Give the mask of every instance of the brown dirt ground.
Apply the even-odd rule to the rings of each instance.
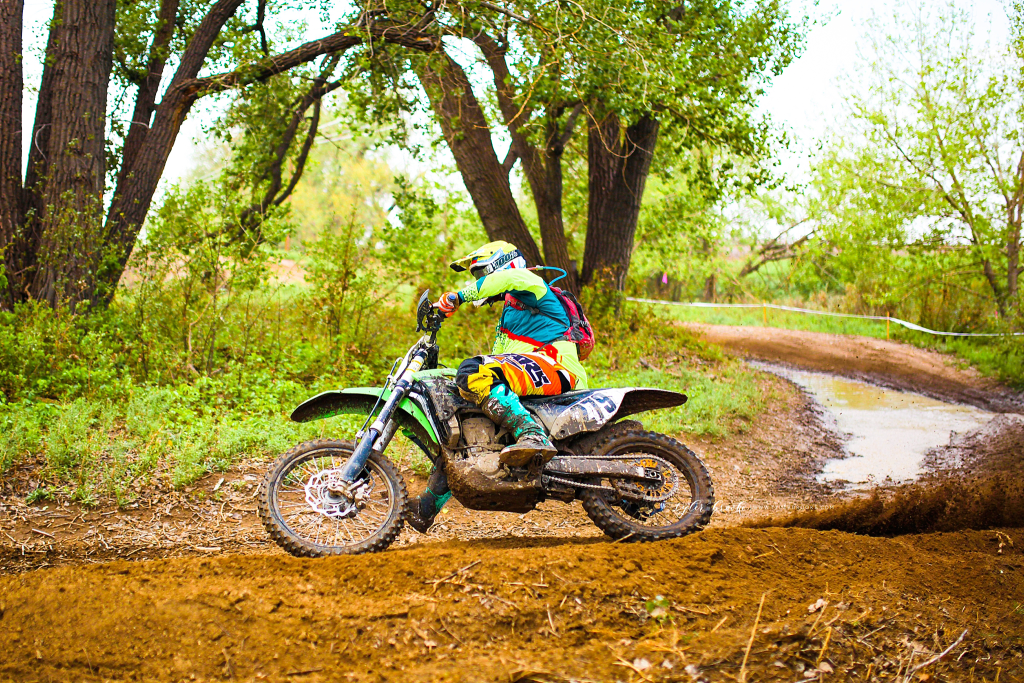
[[[1021,530],[976,531],[882,539],[800,529],[712,529],[687,538],[657,544],[629,545],[577,539],[452,541],[400,549],[377,555],[310,561],[280,555],[226,556],[59,568],[0,578],[0,680],[99,680],[496,681],[728,681],[859,680],[896,680],[967,635],[940,661],[920,668],[913,680],[1020,680],[1024,677],[1023,534]]]
[[[686,324],[706,340],[752,358],[786,363],[801,368],[841,375],[904,391],[919,393],[941,400],[972,405],[992,412],[1024,413],[1024,395],[1005,387],[970,368],[965,368],[955,357],[897,342],[849,335],[838,335],[765,327]]]
[[[125,509],[22,502],[33,486],[31,462],[0,483],[0,680],[97,680],[616,681],[907,680],[1024,681],[1024,532],[1017,528],[878,538],[800,528],[735,528],[756,518],[778,517],[845,497],[813,482],[823,460],[843,455],[842,441],[804,393],[767,372],[761,382],[768,409],[743,431],[725,440],[682,439],[704,456],[714,476],[718,503],[712,527],[694,536],[660,544],[632,545],[607,542],[577,506],[549,503],[526,515],[471,512],[454,503],[426,538],[406,529],[394,549],[381,555],[309,561],[289,557],[270,544],[255,518],[253,493],[266,463],[249,461],[182,491],[153,488]],[[1019,396],[914,347],[804,333],[802,348],[790,337],[771,346],[762,335],[787,331],[750,328],[757,354],[724,340],[725,346],[760,358],[843,374],[1007,412],[1019,404]],[[1020,418],[1008,414],[993,421],[992,433],[964,435],[933,456],[929,467],[937,475],[966,468],[1019,473],[1024,432]],[[413,491],[424,482],[405,469]],[[954,643],[947,656],[924,665]]]
[[[1024,415],[1003,414],[995,417],[980,429],[964,434],[954,435],[947,446],[938,448],[928,453],[924,462],[926,468],[938,476],[961,472],[983,471],[987,473],[1004,473],[1016,476],[1024,476]]]

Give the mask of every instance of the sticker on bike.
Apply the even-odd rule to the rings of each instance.
[[[600,420],[606,417],[610,417],[614,415],[618,408],[618,404],[611,398],[607,396],[599,394],[595,394],[584,399],[575,405],[583,409],[588,415],[592,415],[594,419]]]

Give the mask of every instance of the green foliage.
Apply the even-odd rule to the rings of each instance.
[[[53,498],[53,493],[48,489],[44,487],[35,489],[26,497],[26,503],[31,504],[39,501],[52,500]]]
[[[718,275],[725,267],[722,251],[730,236],[718,206],[723,194],[708,184],[696,180],[692,174],[680,169],[680,173],[671,178],[661,175],[650,177],[645,190],[631,266],[630,289],[642,295],[657,298],[688,299],[702,296],[709,285],[713,288]]]
[[[250,344],[251,354],[280,360],[278,367],[253,360],[244,365],[229,360],[221,372],[172,380],[168,373],[155,373],[166,381],[134,379],[128,362],[125,379],[114,387],[49,385],[64,392],[50,401],[29,400],[25,393],[0,406],[0,472],[27,460],[41,464],[38,474],[48,491],[90,504],[108,496],[124,506],[136,498],[148,486],[186,487],[209,472],[222,471],[243,458],[270,459],[299,441],[328,434],[349,436],[358,426],[359,418],[342,416],[326,422],[299,425],[286,420],[293,406],[322,389],[380,383],[390,359],[400,354],[415,337],[413,314],[407,298],[390,304],[378,304],[367,312],[368,337],[351,337],[352,350],[343,363],[331,354],[328,330],[312,316],[281,329],[282,338],[262,337],[262,345]],[[666,319],[631,313],[594,318],[602,337],[589,366],[592,386],[655,386],[687,392],[691,399],[685,407],[640,416],[650,428],[670,432],[722,436],[745,429],[763,404],[755,372],[703,344]],[[487,351],[493,332],[495,310],[466,307],[442,330],[442,362],[453,367],[467,356]],[[302,376],[274,346],[310,345],[315,334],[321,357],[320,374]],[[430,465],[411,443],[398,439],[390,454],[418,473],[428,473]],[[103,321],[110,329],[98,358],[115,357],[112,339],[118,339],[119,303]],[[48,308],[26,308],[21,316],[56,315]],[[297,294],[291,301],[298,309],[305,305],[305,297]]]
[[[379,383],[394,356],[403,354],[415,336],[410,303],[412,292],[422,286],[451,287],[456,280],[446,264],[484,238],[460,196],[423,181],[390,180],[400,221],[388,222],[384,210],[340,217],[334,211],[355,194],[327,178],[338,166],[313,166],[319,189],[340,200],[317,207],[307,197],[298,213],[305,236],[288,255],[299,259],[290,263],[274,246],[293,229],[285,209],[262,223],[262,240],[239,230],[237,218],[251,200],[219,176],[170,189],[136,249],[123,287],[111,307],[84,315],[30,303],[0,314],[0,473],[25,462],[37,464],[49,491],[89,503],[107,495],[125,505],[146,485],[185,487],[207,473],[222,470],[241,459],[274,456],[298,441],[322,434],[327,425],[296,425],[285,418],[297,403],[325,388]],[[355,419],[336,418],[329,429],[354,432]],[[404,450],[412,466],[424,468],[407,446]],[[350,159],[351,155],[326,155],[327,161]],[[372,170],[379,179],[385,164]]]
[[[326,230],[337,232],[344,229],[350,223],[367,228],[379,229],[387,222],[396,186],[395,175],[387,160],[387,150],[381,148],[379,129],[359,130],[352,122],[351,107],[325,104],[317,140],[311,151],[301,180],[285,205],[294,230],[293,256],[301,253],[301,245],[316,238]]]
[[[1022,111],[1020,59],[1010,51],[979,45],[968,12],[945,7],[932,17],[924,8],[897,12],[891,24],[875,21],[868,25],[873,59],[858,72],[864,87],[848,87],[848,120],[827,142],[814,170],[813,193],[809,211],[815,222],[815,237],[793,265],[790,277],[795,288],[806,293],[823,288],[837,293],[851,288],[860,310],[896,314],[932,327],[957,331],[1020,330],[1017,250],[1020,246],[1020,207],[1024,189],[1024,167],[1020,167]]]
[[[994,377],[1019,390],[1024,390],[1024,345],[1019,338],[1004,338],[970,339],[946,338],[938,339],[925,335],[916,335],[915,344],[954,354],[965,363],[975,367],[984,374]]]
[[[655,620],[660,625],[674,622],[670,613],[671,605],[671,601],[663,595],[657,595],[654,599],[648,600],[644,603],[644,608],[650,618]]]
[[[3,436],[0,440],[0,476],[17,462],[37,451],[39,448],[46,416],[51,411],[46,403],[36,404],[26,400],[14,405],[0,402],[0,432]]]
[[[439,72],[447,70],[449,57],[467,72],[495,139],[520,136],[549,158],[546,185],[561,221],[570,256],[581,264],[588,209],[587,154],[589,128],[615,114],[625,127],[647,116],[657,117],[660,127],[654,171],[671,187],[671,199],[660,203],[660,215],[647,219],[647,245],[657,253],[639,265],[645,269],[671,248],[670,230],[660,230],[659,218],[684,212],[694,216],[713,206],[725,193],[772,182],[769,161],[773,147],[785,140],[754,108],[767,83],[792,61],[801,48],[806,21],[792,17],[786,5],[773,1],[708,0],[689,5],[657,0],[624,5],[600,0],[541,2],[528,0],[497,6],[468,4],[433,16],[429,30],[444,36],[444,50],[423,54],[384,45],[361,57],[361,68],[347,83],[350,107],[361,120],[379,124],[395,122],[390,138],[423,155],[460,137],[460,117],[451,114],[452,139],[445,141],[435,120],[439,116],[417,78],[429,67]],[[415,23],[423,7],[416,2],[390,2],[387,10],[392,21]],[[518,202],[520,213],[538,239],[537,207]],[[525,160],[515,173],[525,174],[524,195],[533,196],[537,175],[523,171]],[[702,221],[689,232],[705,231],[713,221]],[[423,145],[423,128],[433,145]]]
[[[654,111],[664,120],[682,124],[667,138],[672,146],[688,151],[707,144],[730,146],[749,152],[764,142],[767,130],[751,116],[751,108],[766,83],[793,59],[801,47],[804,22],[793,19],[783,5],[772,1],[747,3],[711,0],[685,6],[659,0],[624,5],[599,1],[547,2],[525,0],[509,7],[521,20],[510,26],[509,15],[487,7],[461,7],[459,12],[434,18],[447,34],[466,38],[451,50],[456,58],[477,52],[472,43],[483,33],[501,44],[510,70],[508,83],[517,95],[525,132],[539,139],[545,135],[546,118],[557,110],[581,101],[588,105],[587,115],[598,118],[613,111],[628,123]],[[353,83],[355,91],[365,92],[364,85],[374,85],[376,98],[363,97],[361,105],[382,108],[376,115],[383,121],[385,113],[410,106],[397,83],[390,87],[379,81]],[[415,61],[422,58],[389,50],[379,51],[378,73],[405,77],[402,57]],[[389,10],[393,13],[420,11],[417,4],[390,3]],[[481,82],[492,82],[490,73]]]

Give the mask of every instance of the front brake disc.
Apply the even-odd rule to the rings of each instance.
[[[373,486],[366,480],[362,480],[349,484],[337,480],[339,470],[324,470],[312,474],[304,485],[305,499],[313,510],[328,517],[338,519],[351,517],[358,513],[360,501],[364,500]],[[339,484],[348,488],[351,494],[351,498],[333,493],[331,489],[339,489]]]

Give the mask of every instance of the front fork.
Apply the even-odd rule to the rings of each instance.
[[[400,404],[407,396],[413,384],[413,374],[421,368],[427,356],[426,348],[416,352],[402,371],[392,393],[382,408],[377,418],[362,436],[354,451],[339,471],[342,485],[338,491],[331,491],[348,497],[353,483],[362,471],[372,451],[383,452],[394,436],[397,429],[397,421],[392,419]]]

